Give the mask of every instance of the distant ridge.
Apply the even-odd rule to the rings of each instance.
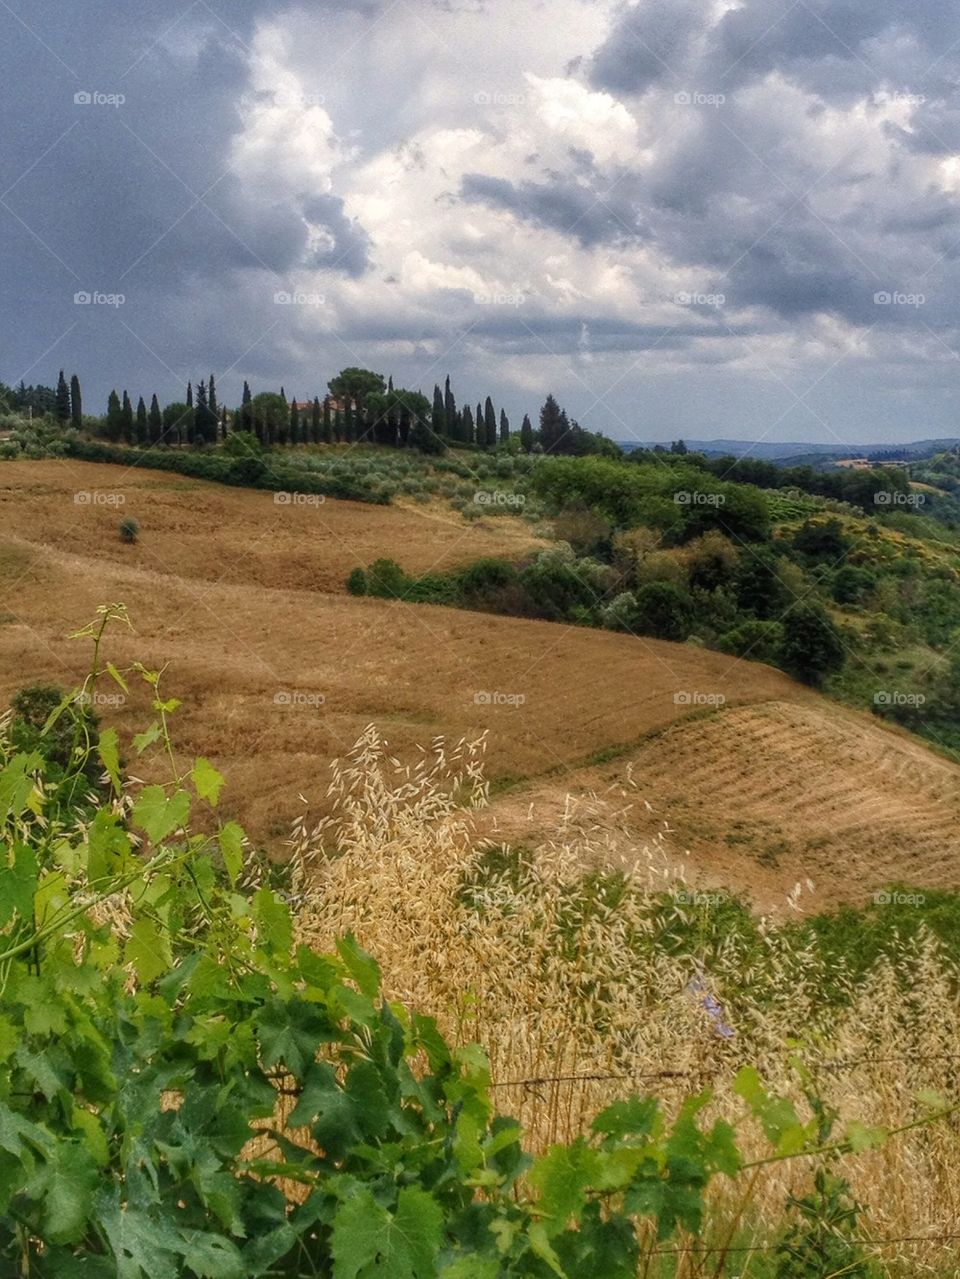
[[[901,442],[886,442],[870,444],[833,444],[802,442],[775,442],[728,439],[700,440],[684,439],[688,451],[714,455],[731,454],[738,457],[748,457],[769,460],[834,457],[868,457],[874,454],[892,454],[901,453],[905,456],[927,456],[959,446],[960,437]],[[632,451],[638,448],[670,447],[670,441],[655,441],[617,440],[618,445],[625,451]]]

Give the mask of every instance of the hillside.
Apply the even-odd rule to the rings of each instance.
[[[869,717],[830,702],[772,669],[701,648],[558,624],[347,596],[342,585],[350,567],[388,553],[411,573],[468,561],[484,554],[520,554],[536,544],[524,524],[501,518],[469,523],[437,506],[403,509],[329,501],[318,507],[277,506],[271,495],[105,466],[50,461],[7,463],[0,474],[0,697],[39,678],[70,685],[83,675],[88,649],[66,637],[107,601],[127,604],[137,633],[114,636],[110,654],[117,664],[167,665],[166,694],[179,697],[178,748],[210,757],[229,778],[225,807],[277,853],[306,796],[313,813],[322,810],[330,759],[347,751],[370,721],[378,725],[404,760],[435,736],[488,736],[488,772],[495,785],[489,828],[520,840],[535,822],[548,831],[562,818],[567,793],[611,790],[596,823],[611,830],[610,853],[630,857],[668,821],[691,856],[691,878],[742,888],[775,905],[801,876],[815,880],[817,901],[863,896],[900,875],[915,884],[960,885],[960,770]],[[75,492],[124,494],[123,512],[141,521],[141,540],[135,547],[119,544],[116,506],[73,502]],[[147,692],[132,688],[129,704],[100,710],[123,731],[144,723]],[[721,698],[725,706],[711,715],[704,703]],[[624,785],[629,763],[636,789]]]

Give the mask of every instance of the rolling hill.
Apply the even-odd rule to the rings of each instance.
[[[343,585],[350,568],[387,554],[412,573],[452,566],[485,554],[520,555],[538,545],[524,523],[500,517],[470,523],[440,507],[379,507],[329,500],[317,506],[277,506],[271,495],[90,463],[6,462],[0,471],[0,697],[41,678],[72,686],[86,671],[90,650],[68,636],[108,601],[127,604],[135,630],[113,632],[108,654],[121,668],[138,659],[164,674],[165,695],[181,698],[174,735],[183,757],[204,753],[228,776],[224,807],[278,855],[305,796],[313,813],[322,810],[330,760],[348,750],[369,722],[377,723],[401,760],[435,737],[488,736],[488,770],[495,798],[482,820],[497,838],[524,839],[535,829],[559,835],[572,813],[589,814],[613,858],[633,857],[668,824],[672,845],[689,850],[690,881],[741,888],[773,908],[800,877],[814,880],[811,903],[862,898],[892,878],[939,886],[960,886],[960,769],[933,755],[914,739],[819,696],[771,668],[702,649],[579,627],[348,596]],[[141,684],[123,705],[102,707],[102,717],[126,734],[149,719],[148,689]],[[120,511],[142,524],[139,544],[122,546],[116,533]]]

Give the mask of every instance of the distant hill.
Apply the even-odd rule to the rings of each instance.
[[[831,444],[803,442],[787,442],[751,441],[731,439],[698,440],[684,439],[689,451],[718,456],[730,454],[739,457],[751,457],[771,461],[795,464],[806,461],[814,465],[817,459],[828,459],[834,457],[868,457],[874,454],[895,455],[899,453],[906,457],[926,457],[960,445],[960,437],[866,444]],[[655,447],[658,442],[668,448],[669,442],[630,441],[616,441],[622,449],[629,452],[642,447]]]

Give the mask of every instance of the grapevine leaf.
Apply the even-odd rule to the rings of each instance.
[[[331,1243],[334,1262],[333,1279],[371,1279],[374,1275],[389,1279],[432,1279],[436,1274],[436,1258],[442,1239],[443,1213],[429,1192],[409,1185],[399,1192],[396,1214],[392,1216],[378,1204],[368,1190],[362,1190],[340,1206],[334,1219]]]
[[[361,949],[354,937],[349,934],[337,942],[337,951],[348,972],[364,995],[371,1000],[376,997],[380,988],[381,977],[379,964],[374,958]]]
[[[109,776],[115,792],[119,794],[121,790],[121,784],[119,772],[120,764],[117,729],[110,727],[103,730],[100,734],[97,746],[97,752],[104,767]]]
[[[38,1169],[27,1188],[29,1195],[42,1200],[45,1236],[53,1243],[76,1243],[83,1237],[85,1225],[91,1209],[99,1178],[96,1162],[85,1146],[79,1142],[59,1140],[54,1146],[51,1155]]]
[[[349,1199],[337,1209],[331,1236],[331,1250],[334,1264],[333,1279],[354,1279],[365,1274],[376,1265],[379,1256],[389,1237],[389,1215],[377,1204],[369,1190],[364,1190]],[[386,1275],[384,1267],[377,1267]]]
[[[172,957],[169,937],[159,929],[152,919],[143,917],[135,921],[125,948],[125,961],[132,964],[141,982],[146,985],[153,981],[172,967]]]
[[[616,1101],[604,1109],[594,1120],[592,1126],[594,1131],[614,1138],[637,1137],[648,1139],[655,1134],[659,1112],[659,1102],[654,1098],[634,1098]]]
[[[194,785],[200,798],[206,800],[213,807],[217,806],[221,789],[224,784],[224,778],[204,757],[200,757],[196,760],[192,773]]]
[[[89,828],[87,874],[89,880],[94,883],[105,880],[122,872],[130,850],[129,838],[120,825],[118,816],[107,809],[99,809]]]
[[[152,785],[145,788],[138,798],[133,811],[134,820],[143,828],[153,843],[158,843],[174,831],[183,826],[189,813],[190,799],[188,792],[178,791],[169,800],[162,786]]]
[[[16,913],[22,920],[32,921],[34,914],[34,902],[38,878],[38,864],[35,852],[27,845],[17,844],[13,847],[13,864],[3,865],[0,859],[0,928]]]
[[[243,851],[242,846],[244,835],[242,828],[235,822],[231,821],[225,824],[219,832],[219,842],[224,865],[232,883],[235,883],[243,865]]]
[[[181,1251],[185,1264],[197,1275],[205,1279],[243,1279],[245,1269],[240,1253],[234,1244],[227,1238],[209,1233],[181,1231],[183,1242]]]
[[[555,1145],[535,1163],[529,1174],[531,1184],[540,1191],[540,1201],[538,1207],[544,1216],[546,1231],[552,1235],[563,1229],[570,1218],[578,1218],[586,1200],[585,1190],[595,1181],[599,1171],[600,1155],[586,1145],[581,1138],[568,1147]]]
[[[107,661],[106,665],[106,669],[111,677],[125,693],[129,693],[129,688],[125,679],[112,662]]]
[[[529,1227],[528,1236],[531,1251],[548,1265],[551,1270],[561,1279],[568,1279],[561,1265],[556,1253],[550,1243],[545,1225],[540,1222],[535,1222]]]
[[[293,939],[292,924],[288,908],[272,890],[263,887],[255,894],[251,904],[253,916],[257,924],[261,940],[271,951],[288,952]]]
[[[394,1220],[394,1232],[400,1236],[398,1242],[398,1253],[409,1257],[411,1273],[421,1279],[436,1275],[436,1258],[443,1238],[443,1212],[432,1195],[416,1186],[407,1186],[400,1190]]]
[[[857,1153],[881,1146],[887,1139],[888,1131],[885,1127],[866,1125],[859,1121],[854,1120],[847,1125],[846,1137],[852,1151]]]
[[[29,798],[34,787],[32,772],[41,766],[42,759],[39,753],[16,755],[0,772],[0,822],[10,816],[19,816],[27,806]]]
[[[142,754],[146,749],[161,737],[162,730],[159,722],[155,721],[150,727],[143,732],[134,736],[133,740],[133,744],[138,754]]]

